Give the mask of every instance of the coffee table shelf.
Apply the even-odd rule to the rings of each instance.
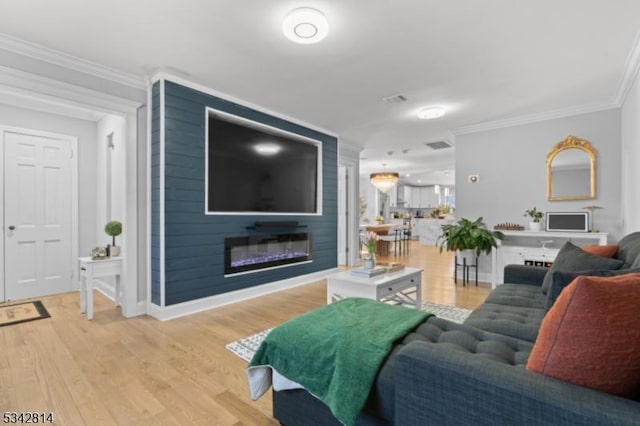
[[[368,278],[355,275],[348,271],[327,275],[327,304],[348,297],[360,297],[411,306],[420,309],[422,302],[421,296],[422,276],[422,269],[405,266],[404,270]]]

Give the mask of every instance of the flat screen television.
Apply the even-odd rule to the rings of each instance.
[[[205,192],[206,214],[264,214],[287,215],[314,215],[321,214],[321,179],[322,145],[319,141],[250,120],[209,108],[206,115],[206,132],[205,155],[206,161]]]

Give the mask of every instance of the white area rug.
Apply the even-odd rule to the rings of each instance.
[[[247,362],[249,362],[264,339],[272,329],[268,329],[230,343],[225,347],[234,354]],[[422,310],[430,312],[440,318],[446,319],[453,322],[461,323],[469,316],[471,310],[436,303],[426,302],[422,304]]]

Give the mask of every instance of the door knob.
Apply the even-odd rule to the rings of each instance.
[[[11,225],[8,229],[12,231],[15,230],[15,226]]]

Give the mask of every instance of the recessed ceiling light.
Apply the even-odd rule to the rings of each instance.
[[[432,119],[439,118],[445,115],[446,111],[443,107],[435,106],[427,107],[420,110],[417,115],[419,119]]]
[[[319,42],[327,36],[329,29],[329,25],[325,16],[318,10],[311,8],[298,8],[291,11],[285,18],[282,25],[283,32],[287,38],[297,43],[306,44],[311,44]]]

